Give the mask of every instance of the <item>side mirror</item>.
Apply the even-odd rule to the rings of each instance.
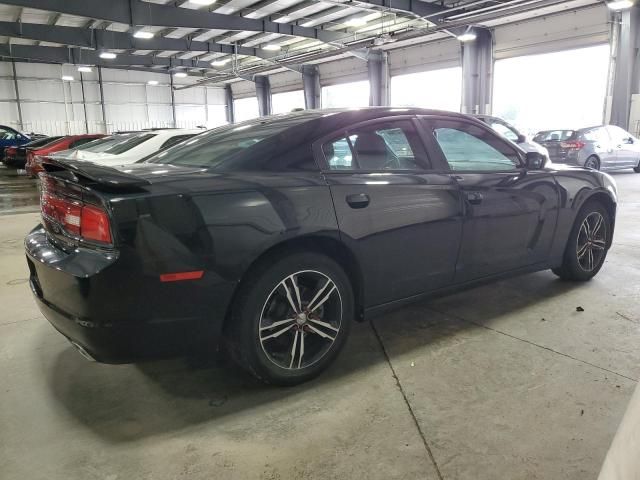
[[[526,169],[536,170],[544,168],[546,161],[546,157],[538,152],[526,152]]]
[[[526,138],[523,134],[518,134],[517,138],[516,143],[520,144],[521,143],[525,143],[527,139]]]
[[[625,145],[626,144],[634,144],[634,141],[633,137],[629,137],[624,140]]]

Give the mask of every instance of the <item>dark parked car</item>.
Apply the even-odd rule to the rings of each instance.
[[[213,351],[220,339],[236,360],[262,380],[278,384],[294,384],[313,378],[329,365],[345,342],[352,321],[425,297],[501,277],[552,268],[561,278],[585,281],[600,270],[612,240],[616,209],[616,187],[609,175],[588,169],[546,165],[546,159],[538,153],[525,153],[481,122],[465,115],[418,109],[371,108],[354,111],[309,111],[258,119],[212,130],[121,170],[73,160],[48,160],[42,182],[42,222],[25,239],[31,287],[44,316],[86,355],[104,362],[126,362],[145,356],[204,346]]]
[[[635,173],[640,173],[640,141],[632,135],[621,128],[616,126],[609,125],[586,128],[578,130],[554,130],[539,132],[533,139],[547,148],[552,161],[556,163],[563,163],[587,167],[598,170],[634,169]]]
[[[5,149],[5,153],[3,163],[8,166],[20,169],[25,168],[28,150],[44,146],[61,138],[57,136],[52,137],[46,137],[31,141],[25,144],[18,146],[8,147]]]

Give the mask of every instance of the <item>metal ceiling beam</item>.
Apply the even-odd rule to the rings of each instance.
[[[158,66],[170,68],[185,67],[210,68],[209,63],[190,59],[182,59],[144,55],[118,54],[117,58],[108,60],[100,58],[98,51],[78,48],[54,47],[49,47],[26,45],[0,45],[0,57],[10,58],[15,60],[22,59],[61,64],[71,64],[82,65],[87,64],[106,67],[139,66]]]
[[[3,0],[4,4],[30,8],[115,22],[131,25],[232,30],[244,31],[267,32],[317,39],[324,42],[339,42],[343,34],[324,30],[284,23],[279,23],[261,19],[253,19],[232,15],[227,15],[199,10],[195,10],[134,0],[111,0],[107,1],[93,0]]]
[[[0,22],[0,35],[4,36],[56,43],[78,47],[92,48],[97,50],[110,49],[175,51],[232,54],[236,53],[268,60],[276,56],[277,52],[270,52],[248,47],[236,47],[232,45],[195,41],[188,38],[176,38],[156,37],[149,39],[137,39],[127,32],[119,32],[87,28],[12,22]]]
[[[440,5],[419,0],[358,0],[354,3],[369,4],[378,7],[380,7],[399,12],[405,12],[413,15],[419,17],[441,13],[445,13],[448,9]]]

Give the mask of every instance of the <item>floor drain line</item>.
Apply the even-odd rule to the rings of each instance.
[[[380,346],[387,363],[391,371],[397,386],[401,394],[418,432],[422,440],[424,446],[440,480],[444,480],[442,474],[436,462],[432,451],[415,415],[409,401],[397,375],[381,337],[372,320],[369,323]]]

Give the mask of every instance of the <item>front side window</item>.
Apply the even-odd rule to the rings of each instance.
[[[607,128],[610,134],[613,141],[619,144],[629,143],[629,139],[633,138],[631,134],[619,127],[611,125],[610,124]]]
[[[451,170],[456,171],[507,171],[519,168],[521,162],[518,153],[505,142],[490,132],[476,125],[463,122],[449,121],[436,123],[433,133]]]
[[[348,131],[345,136],[326,143],[321,147],[329,170],[423,170],[427,164],[426,155],[414,126],[410,121],[397,121],[393,122],[383,122],[354,128]]]

